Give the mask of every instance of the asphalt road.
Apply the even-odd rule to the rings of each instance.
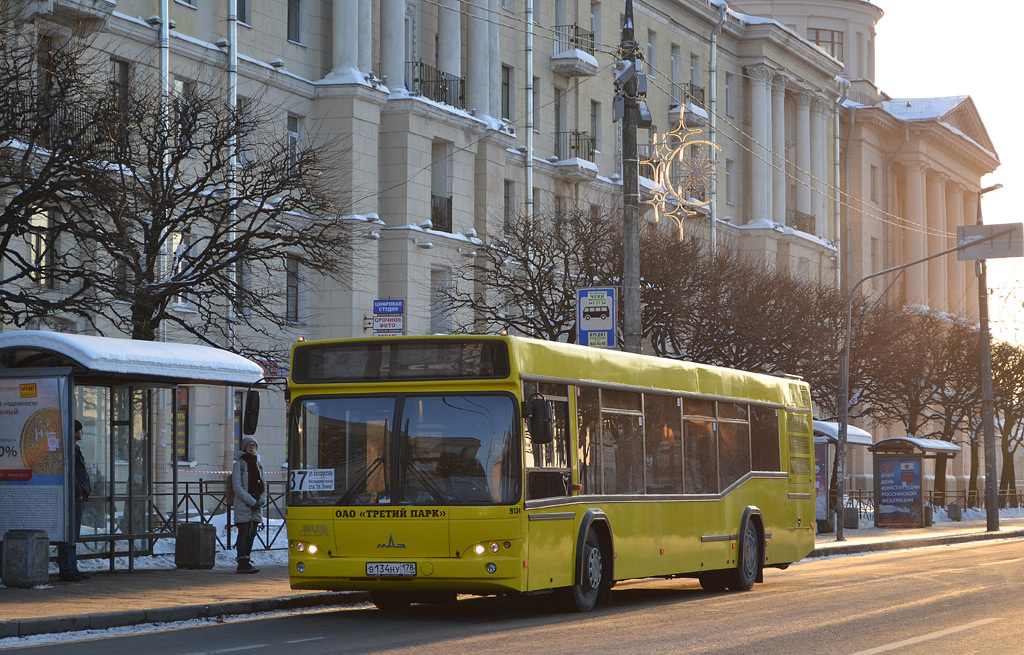
[[[626,583],[615,587],[613,602],[585,615],[564,613],[541,597],[509,600],[468,598],[447,606],[420,605],[401,615],[386,615],[369,606],[270,616],[118,636],[95,636],[86,640],[22,648],[14,652],[79,655],[189,655],[231,653],[302,653],[441,653],[448,655],[495,653],[621,654],[636,653],[874,654],[1024,653],[1024,541],[1008,540],[807,561],[784,571],[769,570],[752,592],[704,593],[695,580],[663,580]]]

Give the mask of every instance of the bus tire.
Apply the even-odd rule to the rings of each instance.
[[[592,610],[596,604],[606,577],[604,559],[599,540],[594,530],[588,530],[583,551],[583,560],[580,564],[582,571],[582,579],[580,583],[574,585],[569,589],[570,603],[570,608],[578,612],[586,612]]]
[[[407,594],[392,592],[384,592],[376,591],[370,593],[370,600],[380,611],[388,613],[395,613],[407,610],[411,604],[411,599]]]
[[[753,520],[747,520],[742,534],[739,560],[736,568],[728,571],[726,582],[728,589],[735,591],[748,591],[752,589],[758,576],[761,563],[760,540],[757,528]]]

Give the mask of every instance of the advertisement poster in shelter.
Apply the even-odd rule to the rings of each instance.
[[[828,520],[828,514],[829,510],[828,505],[829,483],[829,447],[827,443],[817,443],[814,445],[815,453],[815,510],[816,520]]]
[[[921,464],[920,458],[892,459],[878,458],[876,462],[876,526],[881,527],[924,527]]]
[[[67,494],[65,484],[68,467],[70,435],[67,405],[68,379],[62,376],[30,375],[21,374],[14,376],[0,376],[0,508],[0,537],[9,530],[45,530],[52,542],[65,540]]]

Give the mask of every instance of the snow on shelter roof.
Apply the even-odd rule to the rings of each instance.
[[[839,430],[839,424],[836,422],[821,421],[815,420],[813,426],[815,437],[824,437],[827,441],[835,443],[838,442]],[[873,442],[872,434],[858,427],[851,425],[847,425],[847,445],[858,445],[871,446]]]
[[[869,450],[873,452],[908,452],[916,448],[925,453],[957,453],[961,452],[961,447],[953,443],[936,439],[919,438],[907,436],[884,439],[874,444]]]
[[[170,384],[195,383],[237,385],[248,385],[258,382],[264,375],[262,367],[249,359],[224,350],[203,345],[145,341],[43,331],[27,330],[0,333],[0,368],[55,366],[73,366],[76,375],[123,376]]]

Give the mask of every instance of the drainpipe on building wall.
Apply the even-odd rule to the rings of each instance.
[[[160,0],[159,68],[161,90],[160,105],[159,110],[161,115],[162,129],[167,133],[170,128],[169,103],[170,87],[169,64],[169,0]],[[169,239],[164,239],[160,252],[159,275],[164,277],[167,273],[170,259],[169,247]],[[162,320],[160,324],[160,341],[166,341],[166,322]],[[165,165],[168,161],[169,152],[165,149],[164,155]],[[161,233],[161,237],[167,236]]]
[[[841,88],[841,96],[835,101],[834,112],[834,180],[833,195],[836,239],[838,243],[836,253],[839,260],[836,267],[836,288],[840,289],[844,276],[842,270],[846,265],[847,253],[843,252],[848,240],[842,236],[841,203],[839,195],[840,191],[840,108],[847,98],[850,87],[850,81],[839,76],[837,80]]]
[[[527,0],[526,5],[526,104],[526,117],[525,188],[526,219],[532,223],[533,217],[533,138],[534,122],[533,107],[534,103],[533,72],[533,0]]]
[[[712,32],[711,39],[709,63],[709,111],[710,115],[709,132],[709,140],[713,144],[712,151],[717,145],[717,42],[718,36],[727,19],[728,5],[724,2],[719,8],[721,13],[719,21]],[[717,219],[717,157],[713,157],[712,161],[710,217],[710,240],[712,257],[716,253]],[[685,108],[682,114],[685,115]]]
[[[228,37],[227,69],[228,103],[233,115],[237,108],[237,69],[238,61],[237,38],[237,0],[226,0],[228,16]],[[234,387],[226,386],[225,391],[225,426],[224,469],[231,469],[234,457],[235,425]],[[228,197],[234,199],[236,192],[237,155],[239,143],[237,128],[229,146],[227,191]],[[235,338],[236,307],[234,298],[228,298],[229,342],[228,350],[234,352]],[[232,209],[229,219],[231,225],[229,237],[233,244],[236,238],[235,222],[236,218],[236,211]],[[230,270],[230,277],[232,290],[238,284],[238,265],[235,261]]]
[[[904,122],[904,138],[902,143],[893,154],[886,162],[886,202],[885,213],[886,237],[884,241],[886,252],[885,262],[882,269],[889,268],[894,265],[893,248],[892,240],[894,239],[894,234],[891,221],[889,217],[893,214],[893,202],[894,184],[892,170],[893,163],[903,150],[909,144],[909,124]]]

